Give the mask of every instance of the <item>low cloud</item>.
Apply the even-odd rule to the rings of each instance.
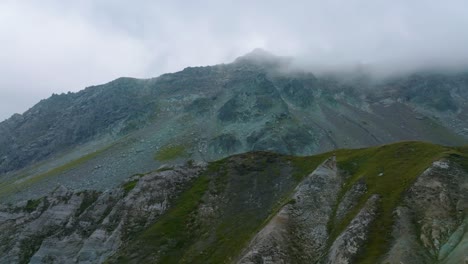
[[[41,99],[55,93],[80,90],[87,86],[106,82],[121,76],[129,76],[145,78],[179,70],[187,66],[206,65],[229,62],[255,48],[262,48],[279,55],[296,57],[296,66],[316,72],[361,68],[370,69],[380,75],[393,74],[425,69],[460,69],[468,66],[468,3],[463,0],[437,1],[417,0],[412,1],[400,0],[296,1],[287,3],[283,1],[151,1],[147,0],[133,1],[90,0],[76,1],[47,0],[41,1],[26,0],[21,1],[3,0],[0,4],[0,98],[0,121],[16,112],[22,112]]]

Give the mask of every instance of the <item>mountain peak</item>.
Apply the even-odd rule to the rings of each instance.
[[[255,49],[248,53],[242,56],[237,58],[234,62],[237,63],[247,63],[259,65],[278,65],[286,62],[290,60],[286,57],[277,56],[270,52],[261,48],[255,48]]]
[[[276,58],[277,56],[270,52],[264,49],[260,48],[255,48],[255,49],[248,53],[243,56],[243,57],[252,58]]]

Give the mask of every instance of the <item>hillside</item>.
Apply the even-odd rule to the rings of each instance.
[[[267,152],[254,152],[236,155],[205,164],[191,162],[183,166],[167,167],[130,177],[124,184],[104,192],[92,191],[73,191],[61,186],[45,197],[12,205],[3,205],[0,209],[0,262],[11,263],[67,262],[94,263],[98,262],[117,263],[376,263],[462,263],[467,260],[468,188],[468,149],[464,147],[448,147],[418,142],[403,142],[362,149],[342,149],[314,156],[298,157]]]
[[[22,115],[17,114],[0,124],[0,200],[8,201],[35,198],[45,195],[59,184],[77,190],[93,189],[101,191],[118,185],[130,175],[156,169],[165,164],[178,163],[190,159],[207,162],[249,151],[269,151],[289,155],[310,155],[340,148],[368,147],[404,140],[419,140],[445,145],[459,145],[468,143],[467,99],[468,95],[468,74],[423,73],[377,81],[368,80],[360,75],[345,78],[332,75],[317,76],[311,73],[285,70],[290,60],[257,50],[228,64],[203,67],[190,67],[181,71],[146,80],[121,78],[106,84],[90,87],[80,92],[56,95],[40,102]]]

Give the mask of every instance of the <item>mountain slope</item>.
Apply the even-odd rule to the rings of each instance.
[[[345,147],[364,147],[404,140],[421,140],[446,145],[456,145],[467,143],[468,125],[467,121],[468,75],[464,73],[454,75],[444,74],[420,74],[376,82],[363,81],[358,78],[344,81],[338,76],[316,76],[310,73],[285,71],[289,60],[260,51],[256,51],[238,59],[234,63],[205,67],[186,68],[182,71],[146,80],[121,78],[107,84],[91,87],[77,93],[57,95],[42,101],[22,115],[16,115],[0,124],[0,199],[34,198],[45,194],[58,183],[74,189],[91,189],[102,190],[117,185],[129,175],[154,170],[165,163],[177,162],[189,159],[210,161],[238,153],[261,150],[293,155],[308,155]]]
[[[461,263],[466,259],[466,230],[468,206],[468,149],[447,147],[417,142],[403,142],[373,148],[350,150],[338,150],[316,156],[302,157],[285,156],[266,152],[247,153],[226,158],[206,165],[200,164],[164,169],[131,177],[122,186],[102,193],[93,191],[73,192],[62,187],[57,189],[47,197],[1,208],[0,228],[2,232],[0,252],[2,262],[67,262],[153,263],[299,263]],[[57,251],[56,244],[62,245]]]

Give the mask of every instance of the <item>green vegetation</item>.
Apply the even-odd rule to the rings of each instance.
[[[12,181],[10,184],[3,186],[0,190],[0,196],[5,196],[14,192],[18,190],[21,190],[30,186],[36,183],[44,180],[58,175],[76,167],[96,157],[104,152],[109,149],[112,145],[104,148],[93,152],[83,156],[70,162],[50,170],[28,178],[23,181],[17,183]]]
[[[449,153],[449,154],[448,158],[452,161],[456,162],[466,170],[468,171],[468,146],[466,146],[462,147],[454,148],[454,149],[453,153]]]
[[[42,198],[40,199],[32,200],[28,200],[26,206],[25,205],[25,210],[30,213],[34,211],[38,207],[42,200]]]
[[[159,249],[168,252],[160,261],[162,263],[176,263],[185,249],[193,238],[187,230],[187,226],[191,224],[193,220],[191,215],[198,205],[203,195],[208,188],[209,180],[207,176],[203,175],[196,179],[191,188],[182,194],[176,202],[174,207],[170,210],[153,225],[143,232],[137,239],[137,247]],[[132,249],[128,252],[131,258],[124,256],[119,257],[118,261],[124,263],[137,260],[148,260],[151,256],[152,250],[143,250],[139,249],[137,257],[132,255]]]
[[[41,245],[43,240],[52,232],[49,231],[45,233],[45,234],[32,236],[27,238],[27,239],[22,240],[19,246],[21,254],[20,253],[18,263],[21,264],[26,264],[30,263],[30,259],[34,254],[39,249]]]
[[[24,182],[32,183],[36,182],[42,179],[62,173],[71,169],[92,159],[101,154],[106,150],[109,148],[104,148],[100,150],[98,150],[83,156],[68,163],[61,166],[55,168],[47,172],[38,175],[31,178]]]
[[[358,180],[363,179],[368,186],[368,191],[361,198],[358,205],[336,226],[330,226],[331,230],[331,234],[330,241],[333,241],[347,226],[356,215],[371,195],[378,194],[381,196],[378,214],[376,219],[371,227],[368,241],[366,246],[359,256],[358,263],[377,263],[379,258],[385,253],[388,248],[391,236],[393,221],[393,211],[401,201],[402,195],[422,172],[431,165],[431,163],[447,155],[453,151],[449,148],[422,142],[402,142],[399,143],[364,149],[354,150],[340,150],[336,151],[337,158],[339,167],[347,172],[351,175],[341,191],[340,199]]]
[[[468,147],[460,148],[452,148],[419,142],[403,142],[372,148],[349,150],[340,150],[309,157],[284,156],[266,152],[260,152],[240,154],[211,163],[202,175],[193,181],[188,189],[172,202],[173,206],[152,225],[136,236],[115,260],[124,263],[146,262],[156,260],[162,263],[226,263],[234,261],[251,240],[277,213],[284,205],[296,203],[291,197],[296,186],[320,164],[328,157],[335,155],[340,169],[348,174],[338,198],[336,208],[346,192],[359,181],[365,181],[368,190],[358,201],[357,205],[353,208],[338,222],[333,217],[328,226],[330,234],[329,245],[342,233],[372,195],[380,194],[377,217],[369,229],[369,238],[358,256],[357,263],[377,263],[387,251],[391,240],[394,209],[401,203],[403,194],[422,172],[435,161],[444,158],[455,160],[468,168]],[[124,188],[131,190],[137,182],[127,182]]]
[[[116,261],[123,262],[142,262],[152,259],[154,253],[158,251],[158,262],[165,263],[220,263],[232,261],[248,243],[290,199],[291,194],[296,186],[304,177],[315,169],[328,156],[298,157],[286,156],[265,152],[257,152],[238,155],[211,163],[206,171],[174,202],[174,206],[167,212],[152,226],[138,236]],[[216,208],[218,216],[214,219],[200,215],[200,205]],[[254,196],[258,196],[256,202],[246,202]],[[279,185],[283,186],[279,190],[274,187]]]
[[[211,175],[215,175],[210,186],[210,194],[220,198],[211,201],[207,201],[208,205],[218,209],[219,218],[208,220],[203,220],[197,228],[199,240],[191,245],[185,253],[182,262],[195,263],[224,263],[229,262],[236,258],[242,249],[246,247],[255,234],[261,230],[284,204],[290,193],[297,184],[296,178],[290,177],[292,168],[288,167],[288,160],[283,156],[266,152],[242,154],[213,163]],[[285,188],[280,192],[274,190],[273,186],[282,182]],[[257,201],[248,202],[251,196],[257,196]],[[259,198],[258,193],[263,193]]]
[[[139,179],[134,179],[134,180],[124,183],[122,187],[123,187],[125,197],[131,190],[133,190],[137,183],[138,183]]]
[[[295,169],[293,176],[298,182],[302,180],[311,173],[322,163],[329,157],[331,156],[331,153],[325,153],[313,156],[301,157],[292,156],[288,157],[288,160],[291,161]]]
[[[155,154],[154,159],[158,161],[168,161],[173,160],[177,158],[182,157],[186,155],[186,150],[184,146],[180,145],[169,145],[164,147],[163,147]]]
[[[75,214],[75,216],[79,216],[80,215],[96,201],[99,196],[99,192],[93,191],[86,191],[82,193],[83,197],[84,195],[82,203],[81,202],[80,207],[78,210]]]

